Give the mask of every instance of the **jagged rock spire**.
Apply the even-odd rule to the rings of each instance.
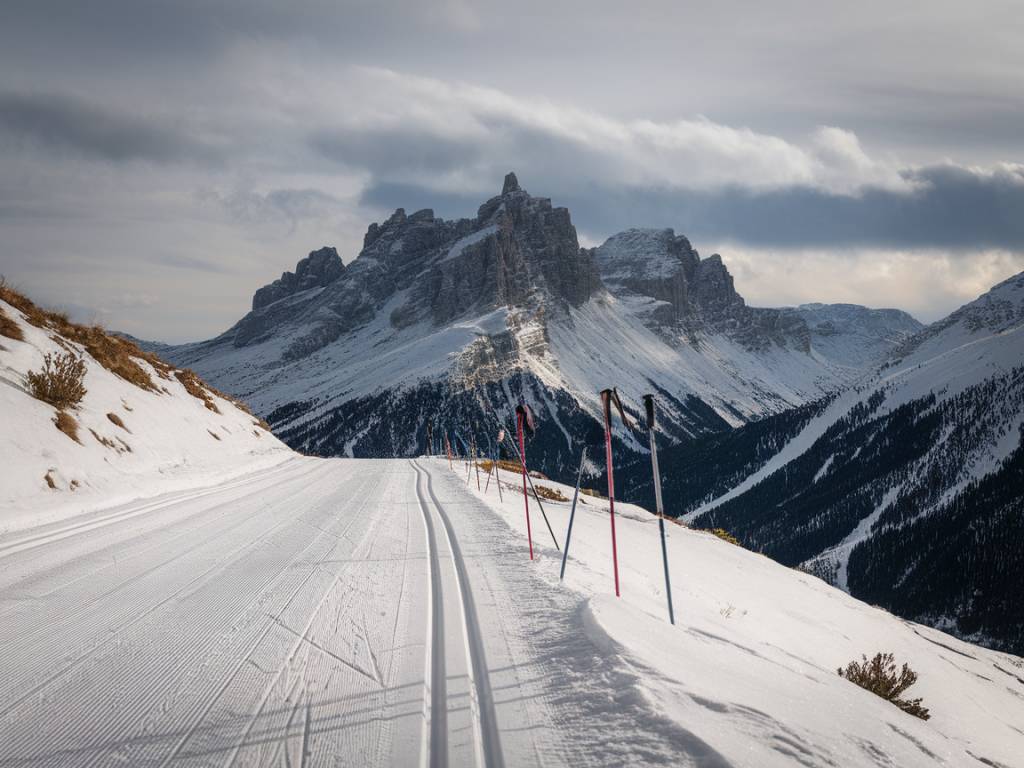
[[[514,172],[509,172],[505,177],[503,186],[502,195],[506,195],[513,192],[517,192],[521,190],[518,180]]]

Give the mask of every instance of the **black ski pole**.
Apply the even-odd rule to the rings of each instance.
[[[653,395],[648,394],[643,396],[649,433],[650,446],[656,505],[660,532],[667,600],[670,623],[674,625],[674,616],[667,550],[660,476],[657,454],[655,426],[655,411]]]
[[[570,543],[575,511],[580,490],[582,474],[584,467],[586,455],[586,447],[584,446],[581,455],[577,481],[571,508],[563,554],[562,562],[560,572],[560,580],[564,579],[564,575]]]

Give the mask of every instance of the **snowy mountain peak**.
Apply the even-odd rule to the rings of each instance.
[[[248,397],[291,444],[324,454],[401,455],[421,446],[426,420],[449,408],[454,423],[487,401],[497,414],[520,397],[549,413],[548,445],[534,449],[542,466],[552,471],[574,458],[573,435],[583,434],[598,423],[598,391],[612,383],[635,395],[661,388],[665,397],[660,427],[672,440],[723,428],[822,397],[860,374],[863,362],[878,352],[858,352],[868,341],[842,334],[826,355],[813,348],[807,323],[793,310],[748,308],[720,255],[702,260],[687,238],[670,229],[634,229],[619,233],[596,249],[581,248],[568,210],[524,190],[513,173],[506,176],[500,193],[481,204],[475,217],[447,221],[426,208],[409,215],[401,207],[384,221],[369,225],[361,252],[337,274],[310,267],[262,294],[254,309],[218,339],[163,351],[177,362],[194,367],[223,389]],[[624,432],[630,451],[643,448]]]

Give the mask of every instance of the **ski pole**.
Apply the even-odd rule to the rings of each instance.
[[[525,448],[523,432],[524,412],[521,405],[516,409],[517,419],[517,433],[520,446],[519,450],[521,467],[523,479],[523,494],[530,555],[530,560],[534,559],[527,490],[527,471],[525,461]]]
[[[584,467],[586,455],[586,447],[584,446],[581,455],[577,481],[573,498],[564,547],[560,573],[560,580],[564,579],[564,575],[570,543],[575,511],[580,490],[582,474]]]
[[[612,552],[615,592],[616,596],[620,597],[620,590],[617,560],[617,550],[614,505],[614,488],[611,431],[611,406],[612,390],[606,389],[601,391],[600,396],[602,401],[605,431],[606,462],[607,470]]]
[[[473,464],[475,468],[476,480],[478,491],[480,491],[480,478],[479,465],[477,457],[476,442],[475,433],[472,437],[472,442]]]
[[[527,472],[527,478],[550,534],[556,551],[560,551],[560,547],[544,508],[532,479]],[[520,453],[515,440],[510,437],[509,441],[518,456],[525,467],[525,460]],[[492,418],[502,431],[501,422],[492,413]]]
[[[655,426],[655,411],[653,395],[649,394],[643,396],[649,433],[650,446],[654,484],[656,504],[660,533],[667,601],[670,623],[674,625],[674,616],[668,560],[660,475],[657,454]]]

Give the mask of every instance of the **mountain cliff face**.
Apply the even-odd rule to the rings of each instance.
[[[279,279],[255,292],[252,311],[215,340],[160,350],[175,361],[193,367],[218,386],[247,400],[290,445],[324,455],[401,455],[423,450],[428,421],[467,440],[473,430],[483,445],[495,419],[509,421],[511,409],[521,398],[535,407],[543,426],[531,450],[532,462],[555,476],[575,462],[579,444],[600,432],[598,391],[615,385],[632,399],[649,390],[662,394],[662,430],[670,442],[719,431],[817,399],[850,382],[918,326],[904,313],[875,316],[852,333],[843,325],[817,332],[813,309],[750,309],[739,295],[720,256],[701,259],[688,241],[669,230],[633,230],[616,235],[596,249],[581,249],[568,210],[524,191],[510,173],[500,194],[481,204],[474,219],[444,220],[425,209],[408,215],[400,208],[384,222],[369,225],[360,254],[345,265],[331,247],[315,251]],[[644,450],[633,435],[620,429],[616,440],[625,451]],[[818,349],[814,340],[840,337],[847,347],[830,342]]]
[[[666,450],[662,464],[673,469],[664,482],[672,513],[683,515],[700,527],[725,527],[747,545],[786,563],[812,572],[859,597],[901,614],[1016,653],[1024,652],[1024,608],[1018,596],[1024,576],[1024,274],[1020,274],[910,338],[874,374],[832,400],[771,417],[732,432]],[[653,493],[639,472],[622,472],[636,481],[626,490],[643,501]]]

